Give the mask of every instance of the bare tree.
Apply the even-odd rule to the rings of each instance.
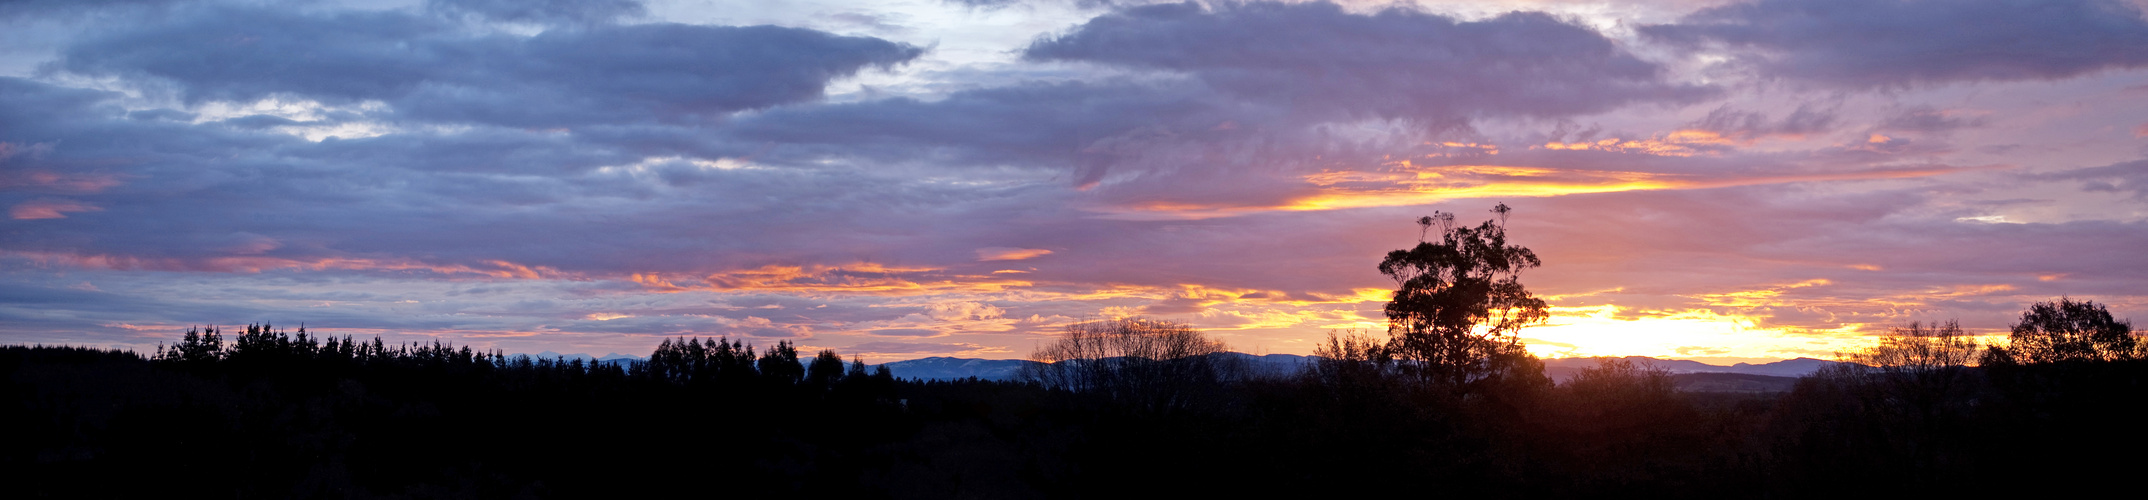
[[[1880,344],[1870,349],[1840,355],[1844,360],[1894,373],[1915,374],[1930,373],[1950,368],[1971,365],[1979,354],[1976,340],[1962,332],[1957,321],[1950,320],[1944,323],[1925,324],[1915,321],[1906,327],[1893,328],[1881,340]]]
[[[1816,374],[1813,381],[1833,386],[1838,393],[1855,399],[1865,415],[1864,422],[1871,426],[1867,435],[1882,440],[1888,452],[1918,465],[1912,469],[1918,482],[1936,481],[1931,473],[1949,451],[1945,450],[1946,436],[1961,424],[1970,412],[1978,374],[1967,367],[1978,362],[1979,344],[1962,330],[1954,319],[1942,323],[1916,323],[1890,329],[1879,344],[1861,351],[1839,354],[1838,358],[1851,363],[1835,365]]]
[[[1092,393],[1150,410],[1181,409],[1203,392],[1244,377],[1246,370],[1241,361],[1227,355],[1229,347],[1179,322],[1129,318],[1116,320],[1084,322],[1068,326],[1058,341],[1035,350],[1029,358],[1039,363],[1025,368],[1019,375],[1022,380],[1055,389]]]
[[[1331,386],[1371,386],[1384,383],[1395,372],[1396,366],[1393,352],[1388,348],[1386,343],[1361,331],[1339,333],[1330,331],[1325,344],[1317,345],[1313,353],[1314,359],[1301,374],[1320,384]]]

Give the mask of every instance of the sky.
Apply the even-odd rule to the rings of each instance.
[[[1508,238],[1543,259],[1521,282],[1552,305],[1552,319],[1520,336],[1541,357],[1648,355],[1722,363],[1833,356],[1908,323],[1956,320],[1971,333],[2000,336],[2032,303],[2065,297],[2102,303],[2121,319],[2148,315],[2148,0],[1762,0],[1156,3],[1100,0],[414,0],[408,1],[14,0],[0,2],[0,324],[0,343],[89,345],[149,351],[195,326],[260,323],[391,342],[440,341],[502,351],[647,354],[664,337],[714,337],[833,350],[875,363],[932,356],[1022,358],[1074,322],[1135,316],[1186,322],[1244,352],[1306,354],[1331,332],[1385,334],[1382,307],[1397,284],[1376,270],[1384,253],[1418,243],[1417,218],[1441,210],[1472,224],[1509,205]]]

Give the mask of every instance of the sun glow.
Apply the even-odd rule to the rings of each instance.
[[[1671,311],[1639,311],[1612,305],[1585,307],[1553,307],[1553,316],[1546,325],[1525,329],[1520,334],[1529,351],[1539,357],[1552,358],[1637,355],[1664,358],[1702,358],[1776,359],[1800,357],[1830,357],[1833,353],[1860,349],[1872,341],[1858,332],[1864,325],[1847,325],[1836,330],[1811,331],[1766,327],[1757,318],[1702,309]]]
[[[1785,183],[1897,179],[1923,177],[2002,167],[1959,167],[1881,168],[1850,171],[1750,176],[1673,174],[1653,172],[1557,168],[1507,165],[1419,165],[1410,160],[1400,160],[1372,169],[1335,169],[1303,175],[1304,189],[1272,203],[1222,204],[1156,199],[1138,201],[1093,209],[1107,214],[1105,218],[1131,220],[1193,220],[1228,217],[1267,212],[1323,211],[1381,207],[1422,205],[1467,198],[1553,197],[1570,195],[1640,191],[1700,189]]]

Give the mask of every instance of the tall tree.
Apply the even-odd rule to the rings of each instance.
[[[804,367],[800,364],[795,346],[787,341],[781,341],[774,347],[768,350],[758,361],[758,372],[763,378],[787,385],[798,383],[804,374]]]
[[[1453,214],[1440,212],[1417,220],[1422,229],[1420,243],[1413,248],[1391,251],[1379,266],[1379,271],[1400,285],[1385,309],[1389,322],[1389,350],[1410,370],[1429,383],[1458,386],[1529,366],[1517,336],[1519,329],[1548,319],[1547,303],[1529,293],[1519,281],[1521,271],[1542,265],[1529,248],[1506,244],[1505,221],[1511,209],[1501,203],[1492,210],[1498,216],[1474,227],[1456,227]],[[1437,241],[1427,240],[1435,226],[1440,230]]]
[[[844,368],[844,363],[840,356],[834,350],[824,350],[820,351],[807,369],[807,373],[805,379],[808,386],[820,389],[826,389],[833,386],[842,376]]]

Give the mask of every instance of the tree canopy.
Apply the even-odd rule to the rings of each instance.
[[[2020,363],[2035,364],[2071,361],[2111,361],[2143,359],[2147,347],[2133,335],[2129,322],[2115,319],[2103,305],[2088,301],[2076,301],[2063,297],[2055,302],[2037,302],[2012,326],[2008,346],[1992,348],[1986,355],[1985,364],[2003,364]]]
[[[1456,227],[1454,214],[1441,212],[1417,220],[1422,229],[1420,242],[1412,248],[1391,251],[1378,267],[1381,273],[1397,281],[1399,288],[1385,308],[1391,340],[1388,348],[1409,367],[1430,381],[1454,384],[1469,382],[1501,372],[1504,358],[1523,356],[1516,333],[1521,328],[1548,319],[1547,303],[1529,293],[1519,281],[1521,271],[1542,265],[1531,249],[1506,243],[1505,219],[1512,210],[1502,203],[1492,210],[1498,217],[1473,227]],[[1436,226],[1439,230],[1436,241],[1425,239]]]

